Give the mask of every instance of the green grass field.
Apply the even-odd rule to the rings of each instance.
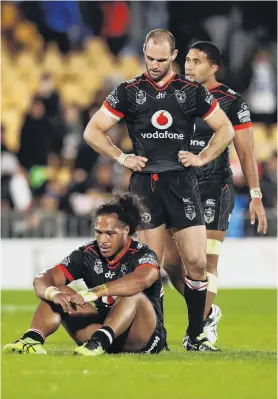
[[[74,357],[72,352],[75,345],[61,327],[45,344],[49,356],[2,355],[2,399],[77,399],[81,398],[142,399],[262,399],[276,399],[276,292],[272,290],[221,290],[218,296],[217,303],[221,305],[224,315],[219,328],[220,337],[219,346],[223,351],[217,354],[188,353],[183,350],[181,342],[185,327],[185,308],[183,300],[173,290],[167,289],[165,296],[165,314],[170,352],[159,355],[107,355],[97,358],[86,358]],[[29,327],[33,308],[38,301],[32,291],[2,291],[2,345],[15,340]]]

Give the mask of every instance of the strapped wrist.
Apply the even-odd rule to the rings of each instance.
[[[57,294],[61,293],[61,292],[57,287],[53,286],[50,286],[45,290],[44,295],[45,299],[49,301],[52,301],[54,296]]]
[[[262,198],[262,194],[260,188],[255,188],[250,190],[250,195],[252,199],[255,198],[263,199]]]
[[[120,165],[124,166],[125,161],[127,157],[131,156],[135,156],[135,154],[126,154],[122,152],[117,159],[117,161]]]

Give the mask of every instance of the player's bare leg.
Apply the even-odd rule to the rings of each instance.
[[[206,230],[204,225],[185,228],[187,229],[172,229],[179,251],[181,255],[182,263],[186,264],[187,274],[184,280],[184,296],[188,309],[188,319],[189,323],[187,331],[189,337],[186,343],[186,349],[196,351],[217,351],[218,349],[211,344],[203,333],[204,323],[203,318],[205,307],[207,287],[208,284],[206,276]]]
[[[89,326],[86,331],[87,337],[84,336],[84,331],[79,332],[76,337],[81,337],[80,333],[87,342],[81,347],[75,348],[75,354],[86,356],[95,356],[103,354],[113,342],[115,338],[119,337],[130,328],[130,329],[123,345],[123,349],[128,352],[134,352],[139,351],[145,348],[149,342],[155,330],[157,322],[157,318],[153,306],[147,297],[144,294],[140,293],[130,297],[124,297],[118,298],[105,319],[102,326],[95,332],[95,326]]]
[[[160,264],[161,264],[163,259],[164,253],[165,228],[165,224],[164,224],[155,228],[146,230],[139,230],[138,233],[138,237],[139,241],[146,245],[155,252],[158,258],[159,265]]]
[[[42,346],[48,336],[53,334],[63,322],[63,311],[61,307],[52,303],[44,301],[41,301],[36,310],[33,317],[30,328],[25,332],[21,338],[14,343],[6,345],[3,350],[4,352],[9,353],[15,352],[16,353],[46,354],[46,352]],[[89,304],[87,304],[83,307],[78,307],[78,311],[73,312],[74,316],[92,315],[96,315],[98,311]],[[67,286],[59,286],[60,291],[63,293],[73,294],[76,292]]]
[[[176,290],[184,297],[184,282],[186,274],[186,269],[182,262],[175,238],[171,229],[167,229],[165,232],[165,252],[163,266],[164,269],[167,273],[171,282]]]

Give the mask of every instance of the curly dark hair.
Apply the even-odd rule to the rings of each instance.
[[[139,197],[128,193],[121,195],[114,195],[112,199],[99,206],[96,210],[94,214],[94,219],[101,215],[114,213],[118,215],[119,220],[125,225],[128,225],[130,228],[129,235],[132,236],[135,232],[138,226],[141,221],[142,215],[145,211],[145,209],[141,203]]]

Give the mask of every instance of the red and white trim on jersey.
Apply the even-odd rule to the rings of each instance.
[[[246,129],[252,127],[252,122],[249,122],[245,123],[233,126],[234,130],[236,131]]]
[[[186,277],[185,277],[184,281],[187,286],[191,289],[193,290],[202,291],[206,289],[207,289],[208,283],[208,281],[197,281],[191,280]]]
[[[58,264],[56,267],[60,269],[64,274],[69,281],[71,282],[75,279],[74,278],[65,266],[61,264]]]
[[[219,109],[219,105],[217,101],[217,100],[214,99],[213,103],[210,109],[202,118],[203,120],[207,120],[213,113]]]
[[[112,118],[117,120],[118,121],[124,117],[124,114],[116,110],[112,107],[111,107],[107,101],[104,101],[103,106],[102,104],[101,110],[104,114]]]
[[[145,266],[150,267],[151,267],[158,271],[159,271],[159,268],[154,264],[142,264],[138,266],[137,265],[136,270],[142,267],[147,267]]]

